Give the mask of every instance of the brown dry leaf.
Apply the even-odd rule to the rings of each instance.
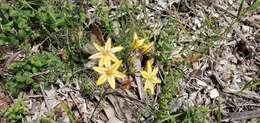
[[[63,61],[68,61],[69,56],[68,55],[64,50],[63,48],[62,48],[59,53],[59,54],[61,57]]]
[[[121,86],[122,89],[127,90],[131,88],[133,82],[133,78],[131,76],[127,76],[123,81],[122,85]]]
[[[85,46],[84,47],[80,49],[83,53],[88,54],[94,54],[96,51],[95,46],[94,48],[93,42],[94,42],[100,45],[104,45],[105,43],[103,35],[100,28],[99,28],[97,24],[93,23],[90,26],[91,33],[90,34],[90,39],[91,41],[89,43],[85,44]]]
[[[0,95],[0,110],[1,108],[0,114],[2,110],[3,112],[4,110],[4,109],[8,107],[9,103],[11,103],[11,100],[7,97],[9,96],[5,95],[5,93],[1,92]]]
[[[105,41],[102,33],[101,30],[97,24],[93,23],[90,25],[91,34],[90,35],[91,42],[95,42],[99,44],[104,45],[105,43]]]
[[[21,53],[21,51],[17,51],[19,52],[13,53],[8,57],[8,60],[7,58],[4,64],[5,66],[6,67],[11,64],[11,63],[15,61],[15,60]]]
[[[122,121],[126,120],[125,116],[122,110],[120,109],[122,109],[119,104],[117,97],[116,97],[112,95],[108,95],[107,97],[108,99],[111,103],[115,111],[116,117]]]
[[[202,54],[198,52],[196,52],[186,57],[185,58],[186,61],[191,64],[195,62],[200,58],[202,57]]]
[[[105,105],[104,111],[108,119],[108,121],[106,122],[111,123],[121,123],[122,122],[123,123],[123,121],[119,120],[116,116],[115,112],[112,106],[109,105]]]

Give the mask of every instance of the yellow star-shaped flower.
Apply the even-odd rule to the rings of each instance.
[[[146,71],[141,71],[141,73],[142,77],[146,79],[144,88],[145,90],[149,89],[152,95],[154,94],[154,84],[161,83],[160,79],[157,78],[157,74],[159,70],[159,68],[157,67],[154,69],[152,69],[153,60],[148,60],[147,62]]]
[[[109,37],[104,47],[99,46],[98,44],[94,43],[93,44],[97,50],[98,52],[90,56],[89,59],[100,59],[99,62],[99,66],[104,66],[102,65],[109,66],[111,65],[111,61],[115,61],[114,62],[118,61],[117,57],[114,54],[114,53],[122,50],[124,48],[120,46],[112,48],[111,47],[112,43],[111,45],[111,40]]]
[[[137,33],[135,32],[134,31],[132,43],[132,48],[135,49],[136,49],[142,46],[144,42],[144,39],[139,40],[138,37]]]
[[[121,59],[120,61],[115,62],[112,66],[103,67],[101,66],[97,67],[93,67],[93,69],[99,73],[100,73],[100,77],[99,78],[96,82],[97,85],[100,85],[106,82],[107,80],[112,89],[115,89],[115,80],[116,76],[118,78],[124,78],[125,75],[117,70],[120,66],[122,63]]]

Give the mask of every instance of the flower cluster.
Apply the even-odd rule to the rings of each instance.
[[[117,52],[121,51],[124,48],[120,46],[112,48],[111,47],[112,45],[111,40],[109,37],[104,47],[102,47],[99,45],[95,43],[93,44],[98,52],[90,56],[89,59],[99,59],[99,66],[97,67],[93,67],[93,68],[96,72],[100,73],[100,76],[96,83],[98,85],[104,84],[107,80],[112,89],[115,89],[115,78],[124,78],[125,75],[123,73],[118,71],[118,69],[122,63],[122,61],[117,58],[114,53]],[[113,62],[114,62],[112,65],[110,64]]]
[[[111,38],[108,38],[106,43],[104,47],[101,46],[95,43],[93,43],[97,51],[98,52],[94,54],[89,57],[89,59],[98,59],[99,63],[97,67],[93,67],[94,70],[100,74],[100,76],[96,82],[97,85],[101,85],[105,83],[107,81],[113,90],[116,86],[115,83],[115,79],[118,78],[124,78],[125,76],[123,73],[118,71],[118,69],[122,63],[122,60],[118,60],[118,59],[115,54],[115,53],[120,51],[124,48],[120,46],[119,46],[112,48]],[[152,68],[153,63],[153,59],[147,61],[145,70],[141,71],[142,76],[145,80],[144,89],[146,90],[150,90],[151,94],[154,94],[154,88],[155,84],[160,83],[160,79],[157,78],[157,74],[159,70],[158,66],[153,69]],[[141,50],[143,54],[144,54],[152,50],[154,44],[153,42],[146,44],[144,43],[145,39],[139,39],[136,32],[133,34],[132,49],[135,50]]]
[[[147,90],[145,91],[150,90],[150,91],[153,96],[154,92],[154,88],[155,84],[161,83],[160,79],[157,78],[157,76],[159,69],[160,68],[156,67],[153,70],[152,67],[153,63],[153,59],[151,59],[147,61],[145,70],[141,71],[141,74],[144,79],[145,79],[145,82],[144,89]],[[134,32],[133,36],[132,47],[135,50],[142,49],[142,53],[144,54],[147,53],[152,50],[154,44],[153,42],[146,44],[144,44],[144,39],[139,39],[136,32],[135,34]]]

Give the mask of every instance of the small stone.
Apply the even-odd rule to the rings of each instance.
[[[214,89],[209,92],[210,94],[210,98],[214,99],[215,98],[219,96],[219,91],[218,93],[217,89]]]
[[[196,79],[197,84],[201,86],[206,87],[208,85],[206,83],[198,79]]]

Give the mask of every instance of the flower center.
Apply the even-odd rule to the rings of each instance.
[[[107,69],[106,73],[108,76],[112,76],[113,72],[111,69]]]
[[[105,50],[105,51],[102,52],[103,56],[108,56],[110,52],[110,51]]]

